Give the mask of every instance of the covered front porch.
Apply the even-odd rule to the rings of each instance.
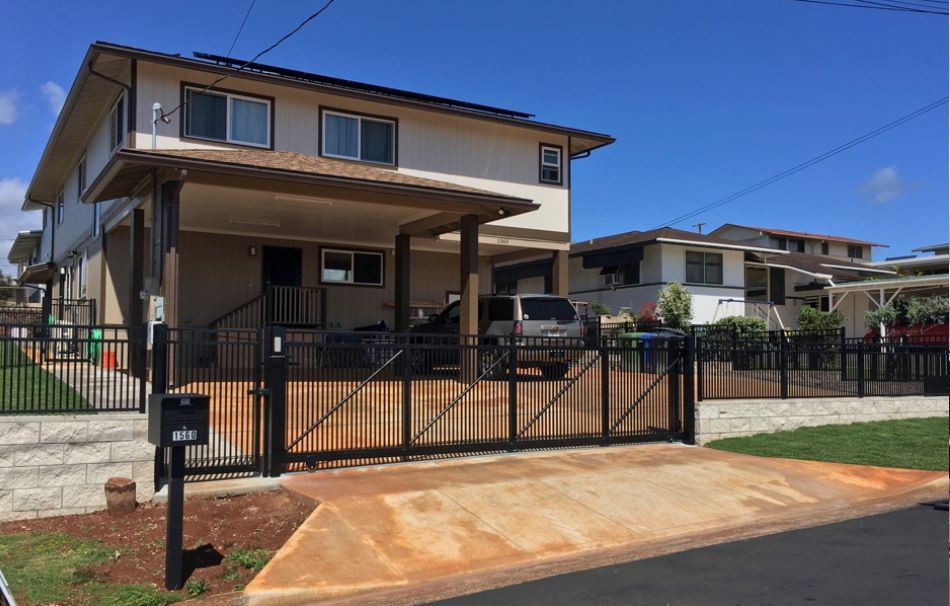
[[[108,248],[111,255],[129,256],[126,281],[123,322],[163,318],[170,326],[216,326],[228,328],[254,328],[269,322],[346,331],[371,324],[402,332],[455,299],[461,299],[460,333],[477,333],[477,296],[492,292],[491,273],[494,261],[524,254],[547,256],[556,264],[566,260],[568,244],[527,237],[480,234],[481,225],[537,209],[531,201],[365,165],[286,152],[221,150],[142,151],[122,150],[89,191],[87,202],[129,195],[139,204],[116,217],[107,236],[119,244]],[[553,291],[567,294],[566,272],[557,272]],[[161,297],[147,305],[141,294]]]

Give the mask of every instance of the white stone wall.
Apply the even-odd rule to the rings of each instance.
[[[696,403],[696,442],[701,445],[718,439],[794,430],[801,427],[899,419],[950,416],[950,402],[943,396],[905,396],[901,397],[829,398],[773,400],[713,400]]]
[[[105,508],[104,485],[108,478],[116,476],[132,478],[137,483],[137,498],[140,502],[149,500],[154,495],[154,447],[147,442],[147,416],[135,413],[101,413],[93,415],[57,415],[0,417],[0,521],[83,513]]]

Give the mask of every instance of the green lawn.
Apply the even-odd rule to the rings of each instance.
[[[793,431],[719,440],[708,443],[708,447],[739,453],[762,456],[924,470],[948,471],[948,419],[944,417],[885,421],[801,428]]]
[[[36,364],[13,342],[0,342],[0,412],[73,410],[80,410],[90,407],[84,398],[70,386]]]

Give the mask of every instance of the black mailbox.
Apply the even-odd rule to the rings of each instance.
[[[202,394],[152,394],[149,399],[148,442],[160,448],[202,445],[208,444],[209,436],[209,396]]]

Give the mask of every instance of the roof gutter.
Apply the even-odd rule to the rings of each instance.
[[[777,268],[785,269],[813,277],[831,282],[833,278],[833,275],[813,272],[783,264],[778,264],[763,262],[756,262],[746,261],[747,265],[756,267]]]
[[[788,251],[781,250],[747,246],[707,242],[694,241],[663,237],[659,237],[654,240],[660,243],[666,243],[691,246],[702,247],[722,248],[732,250],[750,251],[763,253],[778,254],[788,254]]]
[[[54,214],[57,210],[53,204],[28,198],[26,198],[23,205],[24,207],[28,204],[35,204],[43,206],[50,210],[51,240],[50,262],[55,262],[55,242],[57,218]]]

